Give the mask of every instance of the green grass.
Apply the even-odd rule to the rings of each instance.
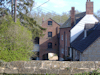
[[[100,73],[97,72],[97,70],[94,70],[94,71],[86,73],[85,71],[85,73],[81,73],[75,74],[73,75],[100,75]]]

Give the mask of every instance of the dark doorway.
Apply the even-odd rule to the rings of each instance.
[[[48,60],[48,54],[44,54],[43,56],[43,60]]]
[[[36,37],[34,40],[35,45],[36,44],[39,44],[39,37]]]

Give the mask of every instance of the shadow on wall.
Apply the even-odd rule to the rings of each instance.
[[[40,41],[39,42],[40,42],[39,46],[40,46],[40,51],[39,51],[39,58],[41,58],[41,59],[45,59],[44,57],[46,57],[48,55],[48,53],[54,53],[57,54],[59,56],[59,34],[55,35],[54,37],[40,38]],[[42,55],[45,55],[45,56]],[[48,59],[46,58],[46,59]],[[42,42],[42,43],[41,43]],[[46,54],[46,55],[45,54]]]

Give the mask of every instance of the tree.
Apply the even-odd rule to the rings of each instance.
[[[0,59],[4,61],[10,62],[11,61],[23,60],[25,61],[29,60],[29,58],[33,55],[35,54],[33,53],[32,52],[33,48],[32,35],[31,31],[24,27],[20,25],[20,21],[18,19],[16,23],[15,23],[11,17],[12,16],[4,16],[6,17],[2,17],[2,19],[0,21]]]
[[[100,8],[95,15],[98,17],[100,17]]]
[[[77,14],[82,13],[80,11],[76,10],[75,9],[75,14]]]
[[[39,37],[44,35],[43,32],[43,31],[47,29],[43,28],[39,25],[38,25],[34,19],[35,18],[33,18],[28,15],[31,11],[33,6],[34,6],[34,0],[17,0],[19,1],[13,0],[6,0],[6,3],[5,1],[2,1],[1,4],[4,5],[3,3],[5,2],[5,4],[10,4],[11,6],[11,11],[9,7],[9,9],[13,19],[14,19],[15,23],[16,21],[17,20],[13,18],[15,14],[16,17],[16,14],[18,19],[19,17],[22,26],[26,27],[32,31],[33,35],[33,40],[35,37]],[[16,2],[17,4],[15,7]],[[4,7],[7,8],[7,6]],[[18,8],[15,8],[16,7]],[[13,11],[14,10],[16,11]]]

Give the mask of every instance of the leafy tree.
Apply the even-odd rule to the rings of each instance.
[[[77,14],[82,13],[80,11],[76,10],[75,9],[75,14]]]
[[[16,4],[17,2],[17,7],[16,5],[17,9],[16,7],[17,11],[15,12],[17,12],[16,16],[17,14],[17,18],[19,18],[22,26],[24,26],[31,30],[33,34],[33,40],[35,37],[39,37],[44,35],[43,32],[43,31],[47,29],[41,27],[41,26],[37,24],[33,17],[30,17],[29,14],[31,12],[34,5],[34,0],[17,0]],[[5,6],[4,5],[3,3],[8,4],[11,6],[11,11],[9,7],[8,9],[10,10],[10,13],[13,12],[12,15],[11,13],[12,17],[14,17],[14,15],[13,15],[15,11],[14,12],[15,5],[14,4],[16,0],[5,0],[7,1],[3,1],[2,0],[1,5]],[[7,8],[7,6],[4,7]],[[15,18],[13,18],[13,19],[14,19]]]
[[[100,17],[100,8],[97,12],[98,13],[95,13],[96,18],[97,17]]]
[[[30,56],[31,56],[35,53],[32,53],[33,48],[33,44],[32,40],[33,42],[32,38],[32,34],[30,30],[20,25],[20,21],[18,19],[16,23],[15,23],[11,17],[12,16],[3,16],[5,17],[1,17],[0,22],[0,58],[1,60],[9,62],[10,61],[25,60],[23,61],[29,60]]]

